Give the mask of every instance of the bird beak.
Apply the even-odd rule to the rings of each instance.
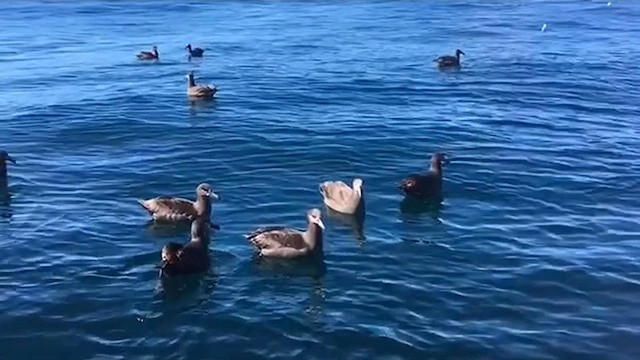
[[[460,53],[466,56],[466,52],[465,54],[462,50]]]
[[[14,164],[16,164],[16,163],[15,159],[10,156],[7,156],[6,159],[7,160]]]
[[[212,191],[209,191],[208,196],[213,199],[215,200],[219,200],[220,198],[220,196]]]
[[[325,230],[325,226],[321,219],[317,219],[316,224],[323,230]]]

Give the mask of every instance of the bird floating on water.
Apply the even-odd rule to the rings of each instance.
[[[213,192],[209,184],[203,183],[196,188],[197,198],[195,202],[186,199],[171,197],[158,197],[147,200],[137,200],[145,210],[147,210],[154,220],[169,222],[191,221],[203,217],[209,220],[211,213],[211,199],[218,200],[219,196]]]
[[[143,60],[159,60],[159,53],[157,47],[158,46],[153,46],[152,51],[150,52],[145,51],[141,51],[138,55],[136,55],[138,59]]]
[[[185,245],[171,242],[164,246],[162,250],[162,261],[160,275],[168,276],[181,275],[200,273],[207,271],[210,265],[209,250],[210,234],[208,220],[204,218],[199,218],[192,222],[191,229],[191,240]]]
[[[321,211],[318,209],[312,209],[307,214],[308,226],[305,232],[281,226],[275,226],[259,228],[247,236],[247,240],[254,246],[261,256],[265,257],[289,259],[298,258],[315,255],[321,255],[323,252],[323,232],[325,228],[321,218]]]
[[[460,60],[460,55],[467,55],[461,50],[457,48],[455,55],[456,56],[448,55],[441,56],[434,60],[438,65],[439,68],[443,69],[460,68],[461,65]]]
[[[193,45],[189,44],[184,48],[187,49],[189,52],[189,56],[192,57],[203,57],[204,50],[198,47],[192,48],[192,46]]]
[[[407,196],[424,200],[437,199],[442,196],[442,185],[443,173],[442,168],[443,164],[447,164],[448,160],[445,154],[437,152],[432,157],[430,170],[424,174],[414,174],[402,180],[399,187]]]
[[[363,183],[363,179],[355,178],[352,187],[341,181],[330,181],[324,182],[319,185],[319,190],[323,197],[325,205],[338,212],[345,214],[355,214],[360,211],[364,210]]]
[[[195,81],[194,72],[189,72],[186,77],[187,77],[187,95],[192,98],[209,99],[213,98],[218,91],[217,87],[213,86],[214,87],[208,86],[210,85],[200,86],[196,85]]]
[[[541,29],[541,32],[544,32],[547,28],[547,24],[545,23],[544,23]]]

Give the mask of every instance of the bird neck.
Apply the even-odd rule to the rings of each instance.
[[[442,165],[441,161],[437,160],[433,160],[431,164],[431,171],[439,175],[442,173]]]
[[[310,248],[314,250],[318,249],[322,249],[323,242],[322,235],[322,229],[316,223],[309,222],[309,224],[304,237],[306,241]]]
[[[208,247],[210,241],[209,236],[205,234],[206,235],[201,235],[197,237],[193,237],[191,240],[191,242],[198,245],[198,246],[205,247],[205,248]]]
[[[0,179],[6,179],[7,177],[7,170],[6,161],[4,160],[0,160]]]
[[[188,87],[192,87],[196,86],[194,77],[192,76],[191,75],[188,79]]]
[[[204,217],[201,217],[194,220],[192,224],[191,233],[191,243],[204,248],[208,248],[210,240],[210,222],[208,218]]]
[[[201,196],[199,195],[194,205],[199,216],[200,215],[209,216],[211,209],[211,202],[209,196]]]

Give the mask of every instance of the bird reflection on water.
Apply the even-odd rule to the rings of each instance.
[[[189,114],[192,116],[196,116],[202,114],[213,114],[216,109],[217,105],[217,97],[209,98],[195,98],[189,97],[188,100],[189,106]]]
[[[218,282],[218,277],[211,268],[208,273],[202,274],[187,275],[178,277],[158,277],[154,299],[156,303],[161,303],[163,308],[166,310],[198,307],[207,302],[212,297]]]
[[[263,257],[256,254],[253,257],[254,268],[261,273],[268,273],[281,276],[292,277],[310,277],[316,279],[324,276],[326,272],[326,264],[321,253],[314,256],[299,258],[288,259],[272,258]]]
[[[256,254],[253,258],[253,264],[259,275],[266,275],[290,278],[309,278],[310,282],[309,297],[308,303],[304,311],[309,315],[312,322],[316,322],[320,320],[320,316],[324,313],[326,294],[326,288],[324,279],[326,272],[326,264],[322,255],[295,259],[285,259],[261,257]]]
[[[333,220],[343,225],[345,225],[351,229],[356,241],[358,246],[361,247],[365,246],[366,238],[364,232],[365,210],[353,215],[340,213],[328,207],[325,207],[325,210],[328,216]]]
[[[415,198],[406,197],[401,201],[400,206],[401,216],[403,221],[417,218],[421,215],[425,214],[429,216],[438,223],[441,223],[440,217],[440,213],[443,208],[442,198],[431,200],[413,199]]]

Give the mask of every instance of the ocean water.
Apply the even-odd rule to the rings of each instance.
[[[0,359],[537,359],[637,359],[640,355],[640,68],[640,1],[602,1],[362,1],[225,1],[206,3],[71,1],[25,1],[0,3],[0,147],[16,157],[0,207]],[[316,185],[325,180],[351,181],[356,175],[365,179],[367,215],[362,232],[326,214],[325,260],[319,263],[257,262],[242,235],[262,224],[284,224],[303,228],[307,209],[323,206]],[[212,268],[208,274],[167,282],[158,280],[156,267],[164,243],[188,241],[188,229],[153,225],[135,200],[163,195],[193,198],[196,184],[208,180],[223,199],[214,204],[214,221],[221,226],[211,243]],[[445,170],[445,201],[439,206],[407,204],[394,186],[406,175],[426,169],[432,152],[445,151],[453,160]],[[190,103],[185,96],[186,72],[193,70],[200,81],[220,86],[219,99],[208,103]],[[461,72],[437,72],[432,59],[460,48],[466,52]],[[158,45],[161,62],[139,63],[134,54]],[[184,48],[187,43],[206,48],[205,59],[188,62]]]

